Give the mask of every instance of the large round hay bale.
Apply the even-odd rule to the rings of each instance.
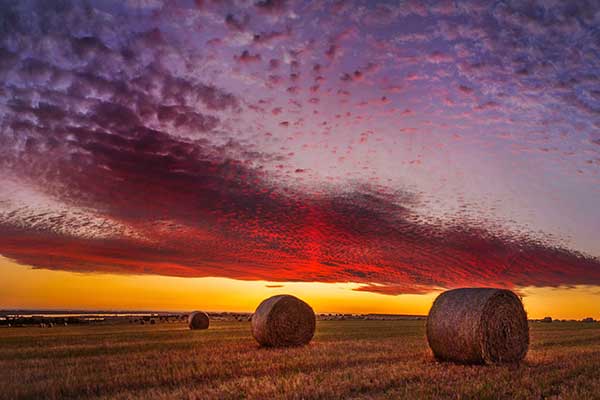
[[[428,343],[437,359],[471,364],[494,363],[509,363],[521,361],[525,357],[529,343],[529,332],[527,316],[520,299],[512,292],[508,290],[487,288],[464,288],[447,291],[439,295],[433,304],[429,313],[426,326]]]
[[[277,347],[298,346],[308,344],[314,335],[316,322],[314,311],[307,303],[291,295],[277,295],[264,300],[258,307],[252,317],[251,323],[253,336],[262,346],[273,347]]]
[[[208,329],[209,325],[209,319],[208,315],[204,312],[200,311],[197,311],[190,314],[188,318],[188,322],[189,328],[193,330],[200,329]]]

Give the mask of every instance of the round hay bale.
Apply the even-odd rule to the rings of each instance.
[[[434,302],[428,315],[426,328],[428,343],[437,359],[468,364],[503,363],[519,362],[525,357],[529,343],[529,332],[527,316],[520,299],[512,292],[508,290],[487,288],[465,288],[447,291],[439,295]]]
[[[252,317],[251,323],[253,336],[262,346],[271,347],[279,347],[298,346],[308,344],[314,336],[316,322],[316,318],[313,309],[305,302],[291,295],[276,295],[265,300],[259,305]]]
[[[209,325],[209,319],[208,315],[204,312],[200,311],[197,311],[190,314],[188,318],[188,322],[189,328],[193,330],[200,329],[208,329]]]

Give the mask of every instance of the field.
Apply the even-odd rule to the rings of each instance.
[[[437,362],[432,358],[424,336],[424,321],[318,321],[316,337],[308,347],[278,350],[258,348],[250,334],[248,322],[213,322],[209,331],[189,331],[183,324],[75,326],[47,328],[0,328],[0,399],[62,398],[129,399],[134,398],[183,399],[339,399],[453,398],[470,399],[500,398],[511,399],[553,398],[568,399],[600,398],[600,325],[563,322],[547,324],[531,323],[531,347],[525,362],[518,366],[464,366]]]

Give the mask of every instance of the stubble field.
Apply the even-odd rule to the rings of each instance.
[[[458,398],[463,399],[541,399],[546,398],[575,399],[600,398],[600,325],[563,322],[547,324],[531,323],[531,346],[525,362],[517,366],[466,366],[436,362],[430,352],[424,335],[425,321],[318,321],[315,339],[306,347],[286,349],[260,349],[252,338],[249,322],[213,322],[208,331],[191,331],[183,324],[89,326],[44,328],[0,328],[0,399],[77,398],[112,399],[288,399],[395,399],[399,398],[418,399]]]

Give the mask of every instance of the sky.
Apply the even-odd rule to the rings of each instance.
[[[425,313],[439,291],[464,286],[508,287],[522,295],[531,315],[600,316],[589,304],[600,299],[600,30],[600,5],[592,1],[178,1],[15,1],[3,0],[0,17],[0,275],[12,288],[0,296],[0,307],[67,308],[251,310],[261,298],[280,291],[296,293],[324,311]]]

